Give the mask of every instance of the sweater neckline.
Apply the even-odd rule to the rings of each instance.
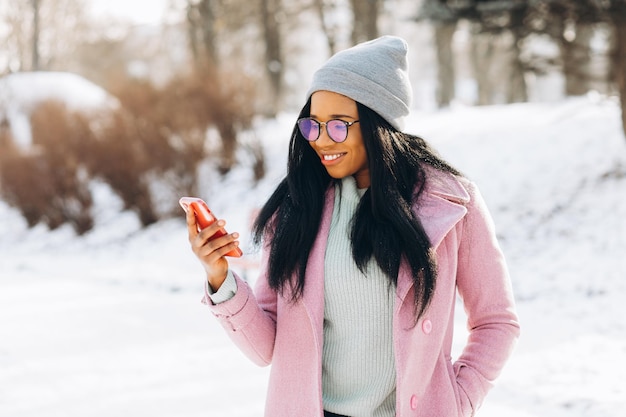
[[[358,188],[356,181],[356,179],[350,175],[341,179],[341,184],[338,184],[340,191],[340,195],[342,199],[346,199],[349,201],[354,201],[358,202],[368,189],[369,188]]]

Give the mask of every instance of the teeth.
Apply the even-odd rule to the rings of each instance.
[[[334,154],[332,155],[323,155],[323,159],[328,161],[335,160],[342,156],[344,154]]]

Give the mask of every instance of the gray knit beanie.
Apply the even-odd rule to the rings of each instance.
[[[311,96],[314,92],[322,90],[334,92],[348,97],[370,108],[386,120],[399,131],[403,130],[405,118],[409,113],[412,97],[412,91],[408,75],[407,44],[402,38],[391,36],[383,36],[339,52],[333,56],[319,69],[315,73],[307,97]]]

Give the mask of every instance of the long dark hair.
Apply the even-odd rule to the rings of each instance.
[[[395,286],[402,259],[406,261],[411,269],[415,290],[415,311],[417,319],[424,313],[434,293],[437,272],[434,252],[421,222],[411,209],[425,186],[426,176],[424,164],[460,176],[458,171],[446,162],[421,138],[398,131],[371,109],[357,102],[357,106],[363,140],[367,153],[371,184],[359,202],[351,228],[352,255],[357,266],[363,271],[372,257]],[[320,225],[325,194],[329,187],[338,181],[329,176],[315,152],[295,126],[290,139],[287,174],[261,210],[253,229],[255,243],[260,245],[265,235],[270,236],[268,274],[269,286],[283,295],[285,290],[290,290],[292,300],[297,300],[304,292],[306,264]],[[299,117],[310,116],[310,99],[300,113]]]

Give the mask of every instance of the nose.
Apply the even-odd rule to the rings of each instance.
[[[316,142],[319,145],[326,145],[335,143],[330,137],[328,134],[327,125],[325,122],[320,122],[320,135]]]

